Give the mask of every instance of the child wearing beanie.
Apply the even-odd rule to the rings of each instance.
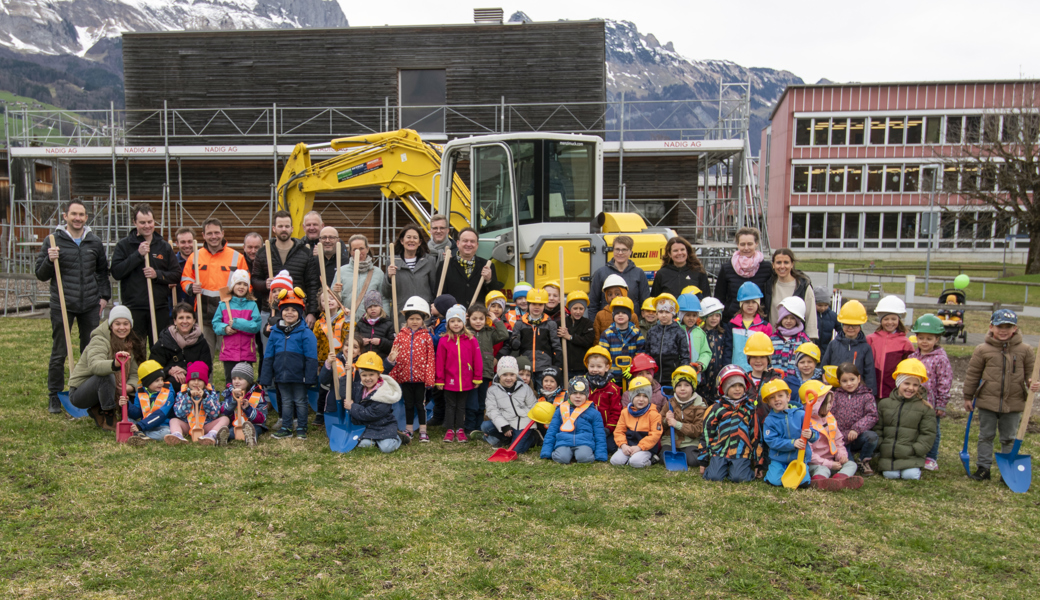
[[[238,426],[242,428],[245,443],[250,447],[255,447],[258,436],[267,431],[267,417],[269,409],[269,404],[263,389],[259,384],[255,384],[255,373],[250,363],[240,362],[232,368],[230,381],[222,394],[222,414],[231,420],[233,427]],[[242,416],[240,423],[236,410],[241,402]],[[229,439],[235,439],[233,429]]]
[[[556,411],[547,429],[540,456],[544,459],[551,459],[560,464],[568,464],[573,460],[579,463],[606,462],[608,458],[605,431],[600,413],[588,400],[590,385],[586,377],[573,377],[569,383],[567,401],[562,403]]]
[[[519,380],[519,370],[516,359],[510,355],[500,359],[497,369],[497,373],[488,389],[486,400],[486,412],[488,419],[481,424],[481,429],[484,434],[484,439],[493,447],[511,444],[530,421],[527,415],[536,402],[534,394],[526,384]],[[519,454],[525,453],[538,437],[530,432],[512,449]]]

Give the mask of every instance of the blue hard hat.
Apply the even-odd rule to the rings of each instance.
[[[695,294],[688,293],[680,295],[678,299],[679,311],[684,312],[701,312],[701,305],[699,300]]]
[[[1017,316],[1013,311],[1006,309],[1000,309],[994,312],[991,317],[991,325],[997,326],[1007,324],[1017,325]]]
[[[754,299],[761,299],[764,297],[760,288],[755,284],[751,282],[744,282],[738,290],[737,297],[738,302],[741,302]]]

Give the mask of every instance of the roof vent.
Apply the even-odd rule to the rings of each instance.
[[[504,12],[502,8],[474,8],[474,23],[483,24],[502,24],[504,20]]]

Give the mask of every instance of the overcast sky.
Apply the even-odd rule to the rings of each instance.
[[[943,1],[879,0],[869,3],[852,2],[736,0],[707,2],[663,0],[650,2],[610,0],[529,0],[508,3],[481,0],[476,4],[400,0],[392,3],[339,1],[351,26],[471,23],[473,7],[503,7],[506,19],[520,9],[536,21],[602,18],[633,21],[642,34],[653,33],[662,44],[671,40],[679,53],[691,59],[727,59],[748,67],[769,67],[791,71],[810,84],[824,78],[839,82],[1037,78],[1040,74],[1040,44],[1035,33],[1040,16],[1040,0]]]

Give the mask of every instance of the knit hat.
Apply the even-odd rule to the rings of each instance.
[[[363,307],[366,309],[372,306],[382,306],[382,298],[380,294],[377,290],[370,290],[364,295],[363,302]]]
[[[283,289],[288,291],[292,291],[294,287],[292,278],[288,271],[283,269],[273,279],[271,286],[271,291],[279,290]]]
[[[827,303],[831,294],[826,291],[823,286],[817,286],[813,288],[814,299],[816,303]]]
[[[453,319],[461,319],[465,324],[466,320],[466,309],[460,304],[456,304],[448,309],[446,315],[446,321],[449,321]]]
[[[778,309],[778,323],[783,320],[787,316],[794,316],[796,320],[799,324],[803,323],[802,319],[798,317],[798,315],[791,313],[785,306],[779,306]]]
[[[124,305],[117,305],[112,308],[109,314],[108,320],[109,326],[119,319],[127,319],[133,326],[133,318],[131,310]]]
[[[240,362],[234,366],[231,372],[231,379],[238,377],[247,381],[247,387],[251,387],[255,380],[254,370],[249,362]]]
[[[582,376],[576,376],[570,379],[568,386],[568,392],[571,394],[577,393],[587,395],[589,394],[591,386],[586,378]]]
[[[897,389],[905,382],[911,379],[916,380],[920,385],[921,381],[920,377],[915,376],[910,374],[901,374],[896,377],[895,381]]]
[[[209,367],[203,361],[195,361],[187,364],[187,380],[190,381],[196,379],[202,380],[204,384],[209,385]]]
[[[566,304],[568,310],[571,306],[571,305],[576,303],[581,305],[587,309],[589,302],[583,298],[580,297],[572,299],[568,297]],[[570,294],[567,295],[570,296]]]
[[[629,393],[629,397],[633,399],[639,395],[644,395],[649,399],[652,395],[652,385],[644,385],[646,386],[634,387],[630,387],[628,391]]]
[[[561,374],[559,370],[554,367],[549,367],[545,368],[541,373],[541,377],[543,381],[547,377],[551,377],[557,385],[558,390],[561,386]],[[539,384],[542,382],[538,382]]]
[[[147,388],[156,380],[164,376],[162,365],[158,362],[154,360],[147,360],[140,364],[138,370],[138,378],[142,387]]]
[[[519,371],[532,372],[532,364],[529,358],[522,356],[516,359]]]
[[[526,297],[527,293],[534,287],[530,284],[525,282],[518,282],[514,287],[512,292],[512,296],[514,299],[524,297]]]
[[[236,269],[232,275],[229,282],[229,288],[233,289],[236,284],[240,283],[244,283],[248,285],[250,284],[250,272],[242,269]]]
[[[632,314],[632,310],[625,306],[615,306],[612,311],[612,316],[616,315],[620,312],[626,314],[631,320]]]
[[[449,294],[446,294],[439,296],[434,300],[433,305],[437,312],[442,316],[446,315],[447,311],[453,306],[457,304],[455,297]]]
[[[500,375],[512,373],[513,374],[518,374],[519,370],[516,358],[509,356],[505,356],[499,360],[497,368],[497,374]]]
[[[819,365],[819,361],[816,360],[816,358],[808,354],[801,352],[796,352],[794,355],[794,365],[798,366],[797,365],[802,359],[807,357],[813,359],[816,364]]]

